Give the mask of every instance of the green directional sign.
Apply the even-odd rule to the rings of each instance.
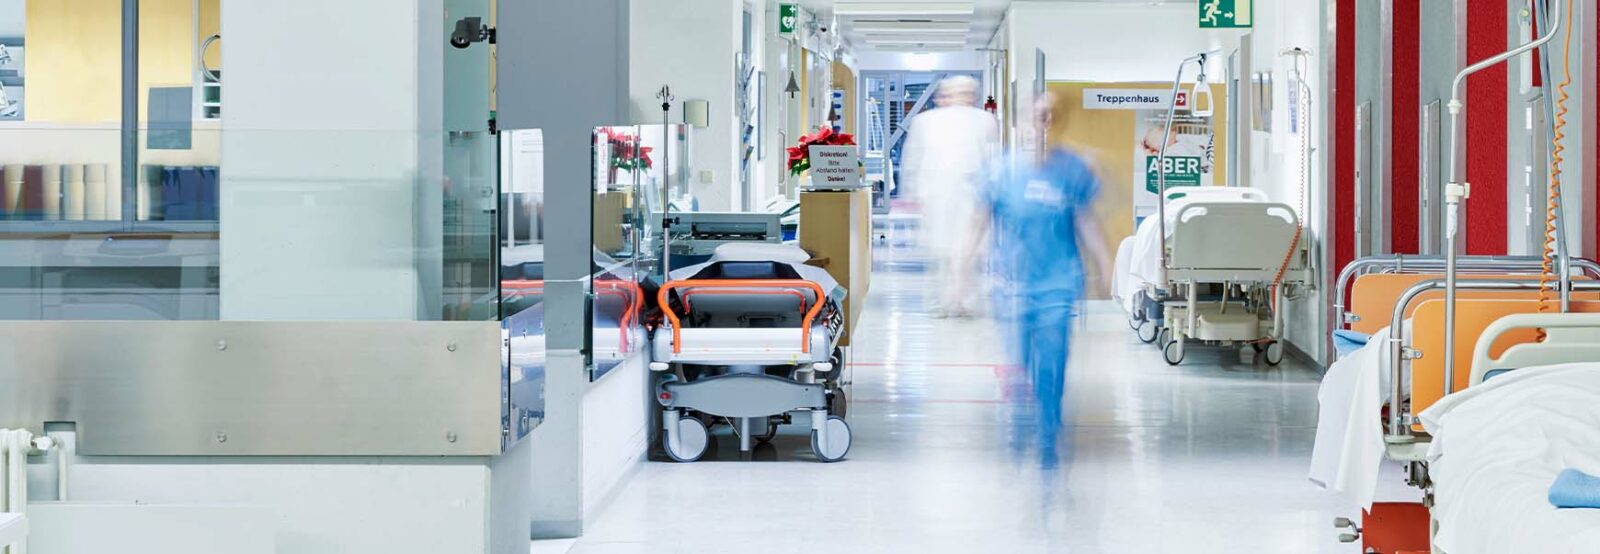
[[[1163,165],[1161,156],[1148,156],[1146,160],[1146,173],[1145,188],[1152,193],[1159,193],[1160,175],[1157,170],[1158,166],[1164,166],[1165,181],[1166,187],[1200,186],[1203,175],[1201,157],[1175,156],[1166,156]]]
[[[1203,29],[1253,28],[1252,0],[1198,0],[1199,27]]]
[[[799,22],[799,8],[798,4],[788,3],[779,4],[778,31],[780,35],[792,35],[797,27]]]

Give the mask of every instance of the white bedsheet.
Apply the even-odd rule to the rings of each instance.
[[[1318,394],[1319,415],[1309,476],[1310,480],[1327,490],[1341,494],[1364,508],[1370,508],[1377,488],[1377,482],[1385,453],[1381,407],[1391,397],[1390,372],[1390,328],[1385,327],[1373,335],[1365,346],[1335,362],[1325,374]],[[1402,326],[1409,332],[1410,324]]]
[[[1114,261],[1112,292],[1113,298],[1119,302],[1129,314],[1133,312],[1133,300],[1136,289],[1130,289],[1127,285],[1131,278],[1129,274],[1129,266],[1133,249],[1134,237],[1127,237],[1120,242]]]
[[[1600,362],[1522,369],[1445,398],[1419,416],[1434,438],[1429,455],[1430,473],[1436,487],[1436,504],[1432,512],[1440,524],[1436,544],[1448,554],[1509,553],[1569,554],[1600,552],[1600,510],[1558,510],[1548,503],[1547,492],[1557,473],[1569,467],[1600,475]]]

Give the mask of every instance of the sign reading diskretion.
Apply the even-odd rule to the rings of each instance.
[[[1164,89],[1091,89],[1083,89],[1083,109],[1090,110],[1165,110],[1172,98],[1172,91]],[[1188,99],[1189,91],[1181,89],[1178,93],[1177,110],[1187,111],[1189,107]]]
[[[861,187],[857,147],[853,146],[828,146],[814,145],[809,147],[811,180],[811,189],[830,190],[854,189]]]

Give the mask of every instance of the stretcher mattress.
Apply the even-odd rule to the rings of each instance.
[[[1475,554],[1525,552],[1545,554],[1590,553],[1600,551],[1600,509],[1557,509],[1548,502],[1547,493],[1558,472],[1570,468],[1594,474],[1600,471],[1600,362],[1528,368],[1502,375],[1440,401],[1419,416],[1434,439],[1429,453],[1430,473],[1435,485],[1436,501],[1433,513],[1439,525],[1436,543],[1446,554]]]

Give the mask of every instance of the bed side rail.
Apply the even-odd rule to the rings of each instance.
[[[1551,314],[1514,314],[1497,319],[1485,329],[1473,353],[1469,387],[1480,384],[1491,374],[1534,366],[1586,362],[1600,362],[1600,313],[1555,313]],[[1505,337],[1535,329],[1542,329],[1548,334],[1543,342],[1524,342],[1507,347],[1499,356],[1492,355],[1491,347]]]
[[[1169,269],[1236,269],[1277,271],[1283,261],[1283,254],[1291,245],[1298,223],[1294,210],[1287,205],[1279,203],[1197,202],[1184,206],[1175,217],[1172,237],[1167,241],[1170,246]],[[1296,267],[1303,260],[1296,259]]]

